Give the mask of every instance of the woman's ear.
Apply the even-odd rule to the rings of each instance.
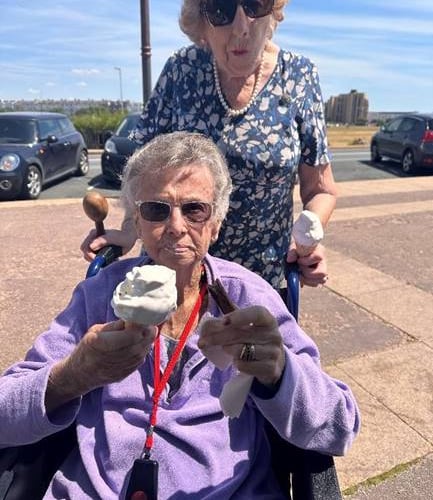
[[[221,227],[221,223],[220,221],[216,221],[214,224],[214,225],[211,232],[211,244],[215,243],[217,241],[219,234],[220,229]]]
[[[199,42],[199,46],[204,49],[206,50],[210,49],[209,48],[207,40],[203,37],[202,37]]]
[[[141,225],[139,222],[140,218],[138,214],[138,210],[135,210],[133,217],[133,221],[136,233],[138,238],[141,239]]]

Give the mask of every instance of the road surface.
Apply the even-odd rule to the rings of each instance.
[[[351,181],[356,180],[368,180],[399,177],[403,176],[398,163],[391,161],[385,161],[378,163],[371,163],[369,150],[365,148],[359,149],[340,149],[333,152],[332,162],[334,175],[337,182]],[[111,185],[104,181],[101,174],[100,159],[100,154],[90,154],[90,170],[87,176],[83,177],[72,177],[54,183],[45,187],[39,198],[44,199],[67,198],[78,198],[83,197],[88,190],[96,189],[106,196],[111,197],[119,197],[119,189]]]

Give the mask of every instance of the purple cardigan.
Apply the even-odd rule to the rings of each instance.
[[[152,457],[159,462],[159,499],[283,499],[270,469],[269,448],[263,428],[264,419],[269,420],[281,436],[299,447],[334,455],[344,455],[359,431],[360,422],[359,411],[350,389],[343,383],[330,377],[321,370],[317,347],[295,322],[276,291],[257,275],[236,264],[208,256],[205,261],[208,282],[220,279],[232,300],[241,307],[257,304],[267,307],[278,320],[285,345],[286,366],[278,391],[270,398],[262,399],[252,392],[239,418],[231,419],[223,416],[218,399],[224,384],[232,374],[232,368],[221,371],[205,358],[197,347],[198,333],[193,331],[187,342],[189,357],[181,376],[181,386],[171,399],[161,396]],[[131,268],[146,263],[141,257],[119,261],[78,285],[68,306],[36,340],[25,359],[9,368],[0,379],[0,447],[33,442],[64,428],[76,420],[79,446],[69,457],[55,476],[45,498],[118,499],[124,497],[128,477],[133,461],[141,453],[150,412],[153,383],[152,354],[147,358],[140,368],[121,382],[110,384],[64,406],[48,419],[44,405],[44,396],[51,365],[69,354],[92,324],[116,320],[110,302],[114,288]],[[214,301],[209,297],[208,314],[220,316]],[[162,354],[162,365],[168,361]]]

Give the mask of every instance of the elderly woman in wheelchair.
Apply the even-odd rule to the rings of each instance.
[[[271,469],[270,447],[264,425],[269,425],[286,441],[298,447],[330,455],[344,455],[360,429],[359,409],[348,386],[330,377],[321,369],[317,347],[296,323],[277,292],[260,277],[237,264],[211,257],[207,252],[218,233],[228,207],[231,184],[225,161],[212,141],[195,133],[177,132],[156,137],[130,158],[122,188],[122,201],[135,209],[135,223],[147,255],[120,260],[78,285],[67,308],[56,317],[47,331],[38,337],[24,359],[8,369],[0,379],[0,447],[7,447],[36,442],[75,423],[78,446],[68,455],[52,479],[44,498],[96,499],[141,498],[179,499],[288,498],[288,491],[282,491]],[[114,289],[134,266],[163,265],[176,271],[177,309],[162,325],[141,327],[115,318],[111,302]],[[226,384],[240,376],[250,381],[244,405],[236,418],[224,415],[219,398]],[[207,293],[217,281],[234,305],[227,313],[214,294]],[[231,362],[218,369],[207,354],[218,350]]]

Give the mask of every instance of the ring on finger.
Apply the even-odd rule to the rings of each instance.
[[[246,361],[247,362],[256,360],[256,355],[255,357],[256,352],[256,348],[254,344],[250,343],[245,343],[242,348],[239,359],[242,361]]]

